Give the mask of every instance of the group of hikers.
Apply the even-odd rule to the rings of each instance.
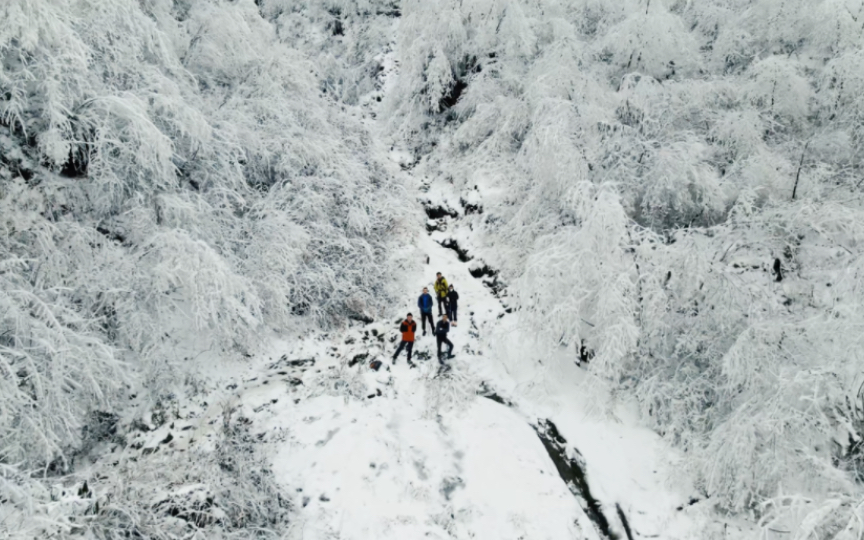
[[[447,358],[453,358],[453,343],[447,338],[451,326],[457,326],[457,313],[459,296],[452,285],[448,285],[447,281],[439,271],[434,286],[440,320],[435,324],[432,317],[434,302],[432,297],[429,293],[428,288],[424,287],[418,299],[417,304],[420,311],[423,336],[427,335],[426,324],[428,319],[430,329],[437,339],[437,350],[439,363],[445,366],[442,354],[442,344],[448,345]],[[407,350],[407,360],[410,365],[417,324],[413,319],[412,313],[408,313],[405,320],[401,322],[400,328],[402,339],[393,357],[394,365],[397,358],[403,349]]]

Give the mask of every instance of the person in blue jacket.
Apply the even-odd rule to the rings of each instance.
[[[424,337],[426,334],[426,322],[428,318],[430,330],[434,332],[435,326],[432,316],[433,300],[432,296],[428,293],[428,288],[424,287],[423,292],[418,299],[417,303],[421,313],[421,321]]]

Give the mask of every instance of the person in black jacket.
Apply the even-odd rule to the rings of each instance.
[[[400,325],[400,331],[402,334],[402,339],[393,357],[392,362],[395,366],[396,359],[403,349],[407,349],[407,361],[411,366],[411,359],[417,325],[415,321],[413,321],[412,314],[408,313],[406,318]]]
[[[449,290],[447,295],[448,303],[447,313],[448,317],[452,323],[452,326],[457,326],[457,311],[459,295],[454,289],[453,285],[449,285]]]
[[[441,320],[437,324],[436,330],[437,348],[439,363],[443,364],[444,363],[442,359],[441,348],[442,343],[446,343],[448,346],[448,358],[453,358],[452,352],[454,347],[452,343],[448,338],[447,335],[450,329],[450,324],[447,315],[443,315]]]

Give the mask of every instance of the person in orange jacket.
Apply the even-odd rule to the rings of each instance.
[[[413,347],[417,325],[413,318],[411,313],[408,313],[405,320],[400,325],[400,331],[402,334],[402,339],[393,357],[392,362],[395,365],[397,357],[403,349],[407,349],[407,361],[410,366]]]

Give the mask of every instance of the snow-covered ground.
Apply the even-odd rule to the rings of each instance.
[[[723,528],[700,503],[688,504],[697,496],[676,466],[677,456],[659,437],[639,425],[639,418],[624,406],[612,407],[602,388],[568,358],[538,358],[531,336],[521,330],[517,313],[509,313],[486,285],[469,274],[469,265],[436,242],[442,232],[418,239],[415,254],[429,260],[416,275],[406,276],[405,302],[382,320],[329,334],[314,333],[296,342],[274,338],[269,351],[251,360],[245,372],[224,376],[218,385],[224,396],[210,395],[193,431],[177,425],[174,446],[183,447],[188,436],[206,440],[201,430],[213,425],[228,403],[237,408],[234,414],[272,451],[273,471],[295,505],[294,537],[307,539],[424,538],[552,539],[603,539],[600,526],[589,517],[579,487],[566,485],[535,429],[543,419],[552,421],[565,440],[568,457],[583,465],[589,488],[613,534],[628,538],[619,514],[626,516],[632,538],[694,539],[723,537]],[[390,361],[398,342],[398,322],[409,310],[417,314],[416,299],[423,286],[429,286],[439,270],[460,293],[460,324],[450,332],[456,348],[451,371],[438,376],[434,338],[419,331],[411,369],[402,355],[394,364]],[[147,436],[158,444],[166,434],[154,431]],[[378,372],[368,366],[372,360],[384,361]]]
[[[234,390],[234,401],[240,407],[237,413],[251,422],[253,432],[272,442],[275,474],[295,499],[298,538],[599,538],[592,524],[560,477],[525,414],[479,395],[482,382],[471,365],[488,359],[465,351],[478,348],[479,341],[468,334],[479,331],[468,312],[485,309],[491,317],[502,310],[480,284],[452,268],[455,285],[464,284],[465,317],[452,334],[457,350],[452,373],[435,378],[438,371],[432,335],[419,338],[414,353],[415,369],[409,368],[404,355],[393,365],[391,359],[398,337],[397,318],[417,300],[413,290],[405,292],[408,306],[394,310],[392,320],[359,326],[338,335],[319,335],[291,344],[276,339],[271,352],[255,360]],[[429,252],[431,262],[446,267],[451,254],[426,239],[419,250]],[[386,361],[377,373],[368,366],[375,358]],[[415,280],[417,291],[430,280],[418,275]]]
[[[268,351],[252,359],[244,374],[234,373],[218,384],[226,393],[224,398],[208,397],[211,423],[229,403],[257,437],[272,450],[273,472],[294,503],[294,538],[309,540],[387,538],[573,539],[628,538],[688,539],[741,538],[754,533],[739,523],[723,522],[695,492],[674,450],[641,423],[635,408],[611,399],[604,387],[565,355],[543,355],[531,332],[481,278],[474,278],[468,270],[479,261],[462,262],[456,252],[440,245],[454,238],[464,246],[466,239],[452,216],[428,223],[435,230],[405,248],[409,258],[422,261],[420,269],[399,277],[405,285],[404,300],[381,320],[332,333],[314,332],[297,341],[275,336]],[[418,329],[413,368],[407,364],[404,351],[394,365],[391,359],[399,340],[398,323],[411,311],[420,324],[416,300],[424,286],[431,289],[436,272],[442,272],[460,294],[459,324],[450,331],[456,349],[451,371],[438,375],[434,338]],[[557,427],[560,456],[584,473],[581,485],[565,480],[538,434],[551,424]],[[411,178],[412,153],[383,143],[386,137],[378,136],[375,147],[394,175],[408,175],[408,185],[422,184]],[[420,199],[459,212],[458,197],[445,185],[421,186]],[[382,57],[381,95],[391,88],[398,69],[391,51]],[[364,99],[369,129],[378,130],[378,99]],[[369,367],[375,359],[384,363],[378,372]]]

